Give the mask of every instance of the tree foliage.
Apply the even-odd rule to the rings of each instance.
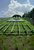
[[[13,15],[13,17],[22,17],[19,15]]]
[[[24,18],[25,17],[31,19],[33,24],[34,24],[34,9],[33,7],[32,11],[29,12],[24,14],[22,17]]]

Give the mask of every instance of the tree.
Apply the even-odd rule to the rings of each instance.
[[[19,15],[14,15],[11,17],[22,17]]]
[[[33,7],[32,11],[29,12],[24,14],[23,16],[22,14],[23,19],[25,16],[27,18],[28,16],[29,20],[30,18],[32,22],[34,25],[34,9]]]

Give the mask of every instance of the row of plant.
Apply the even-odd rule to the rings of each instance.
[[[11,30],[12,33],[16,33],[20,30],[18,30],[18,26],[16,22],[15,22]]]
[[[6,26],[6,24],[5,24],[1,26],[0,29],[0,30]]]
[[[16,22],[18,23],[14,22],[16,23],[12,25],[14,26],[11,25],[8,29],[11,27],[11,29],[9,30],[12,34],[14,33],[17,34],[15,33],[22,34],[32,34],[30,27],[27,26],[29,25],[25,25],[19,22],[20,23]]]
[[[2,31],[7,24],[7,22],[5,23],[4,21],[3,24],[0,25],[0,32],[4,32]]]
[[[23,35],[26,34],[32,34],[34,32],[31,27],[31,25],[30,25],[25,22],[4,22],[3,25],[1,23],[0,27],[1,25],[0,30],[1,31],[4,33],[5,33],[9,34],[7,33],[12,34],[14,33],[17,34],[15,33]]]
[[[19,34],[19,29],[18,25],[19,24],[15,25],[13,31],[15,34]]]
[[[30,29],[33,34],[34,32],[34,26],[29,22],[27,22],[27,24]]]
[[[6,32],[10,25],[10,24],[7,26],[6,27],[3,31],[4,32]]]
[[[10,24],[9,28],[5,31],[8,33],[11,33],[11,30],[14,23],[10,22],[9,24]]]
[[[30,30],[30,32],[34,34],[34,30],[31,25],[27,25]]]
[[[19,33],[20,35],[24,35],[25,33],[25,29],[24,31],[22,23],[18,23],[19,25],[18,24],[19,28]]]

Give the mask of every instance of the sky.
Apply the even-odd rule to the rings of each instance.
[[[11,17],[15,14],[23,15],[23,14],[31,11],[34,7],[34,0],[0,0],[0,18],[5,17]]]

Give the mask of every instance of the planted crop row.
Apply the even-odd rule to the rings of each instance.
[[[4,32],[3,31],[5,27],[6,25],[7,27],[7,23],[4,23],[2,26],[1,24],[0,31]]]
[[[18,26],[16,22],[15,21],[15,25],[14,23],[12,30],[11,28],[12,32],[12,33],[16,33],[20,30],[18,30]]]
[[[0,27],[0,30],[6,26],[6,24],[4,24],[4,25]]]
[[[27,26],[33,34],[34,32],[34,30],[30,28],[32,27],[30,26],[27,25]]]
[[[5,27],[8,23],[6,22],[7,23],[3,22],[5,23],[1,24],[0,30]]]
[[[11,33],[14,33],[13,28],[14,30],[15,23],[14,23],[11,29]]]
[[[15,23],[9,22],[10,26],[9,27],[6,31],[6,33],[9,33],[10,34],[13,26],[14,24]]]
[[[18,23],[19,31],[19,35],[25,35],[25,30],[23,29],[23,25],[20,23]]]
[[[28,34],[32,34],[34,29],[31,28],[31,25],[27,24],[24,22],[5,22],[1,24],[0,25],[0,31],[2,31],[2,33],[11,34],[16,34],[23,35]],[[3,24],[3,25],[2,26],[2,24]]]
[[[10,25],[10,24],[7,26],[6,27],[3,31],[4,32],[6,32]]]
[[[27,35],[28,34],[32,34],[31,30],[26,26],[28,25],[24,25],[24,27]]]

